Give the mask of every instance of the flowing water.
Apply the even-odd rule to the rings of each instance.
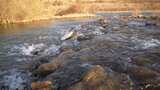
[[[33,57],[32,55],[32,51],[37,50],[53,48],[57,49],[61,42],[60,39],[69,28],[79,25],[80,23],[84,23],[88,20],[80,20],[78,21],[72,20],[70,21],[56,21],[56,23],[50,21],[48,22],[34,23],[27,24],[21,25],[14,25],[3,27],[1,27],[0,36],[0,58],[1,65],[0,66],[8,66],[13,65],[19,62],[29,60],[29,57]],[[45,24],[47,23],[47,25]],[[26,59],[28,60],[25,60]]]
[[[21,72],[23,71],[19,71],[19,68],[22,68],[24,64],[31,61],[29,60],[32,60],[38,56],[32,54],[37,51],[42,51],[44,52],[40,54],[47,55],[51,55],[53,56],[59,53],[59,50],[61,43],[60,39],[64,34],[66,32],[72,27],[74,27],[84,23],[92,20],[84,19],[80,20],[76,20],[72,19],[74,20],[58,20],[53,22],[51,21],[37,22],[25,24],[15,24],[1,27],[0,30],[0,83],[6,83],[9,88],[15,90],[13,89],[19,88],[20,84],[26,82],[25,78],[29,77],[23,73]]]
[[[25,24],[16,24],[0,27],[0,83],[4,84],[10,88],[10,90],[14,90],[17,88],[21,88],[26,87],[22,85],[23,83],[28,82],[26,78],[29,78],[30,73],[28,72],[21,71],[21,69],[25,64],[25,63],[29,62],[38,56],[36,52],[42,52],[41,55],[56,55],[60,53],[60,49],[62,42],[60,39],[69,29],[73,27],[77,27],[80,25],[90,22],[94,21],[94,19],[82,19],[80,20],[58,20],[53,22],[51,21],[37,22]],[[144,38],[140,39],[138,35],[137,37],[133,30],[134,35],[130,35],[130,40],[134,46],[130,48],[137,49],[146,49],[154,47],[159,47],[160,45],[159,37],[157,38],[147,37],[149,38]],[[153,29],[154,28],[141,27],[143,25],[136,22],[131,22],[127,24],[129,25],[127,26],[131,27],[135,25],[141,26],[139,27],[139,30],[135,31],[137,32],[141,32],[140,29],[145,29],[148,33],[151,32],[151,33],[155,31],[159,32],[159,28]],[[120,40],[118,41],[125,40],[126,37],[122,36],[123,32],[122,34],[107,34],[107,37],[104,38],[111,40],[112,39]],[[98,15],[107,16],[116,18],[117,14],[113,15],[111,14],[105,15],[107,14],[96,14]],[[131,31],[127,33],[131,33],[132,31]],[[116,27],[116,23],[115,21],[115,25]],[[129,15],[131,14],[126,14]]]

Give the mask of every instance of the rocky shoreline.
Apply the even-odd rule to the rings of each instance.
[[[160,60],[159,62],[160,55],[160,18],[157,16],[140,16],[136,17],[122,16],[115,17],[104,17],[100,19],[77,26],[69,29],[64,35],[66,35],[61,41],[61,46],[56,47],[56,51],[53,51],[54,55],[48,56],[41,56],[48,51],[36,50],[29,54],[37,56],[38,58],[29,62],[24,67],[24,73],[30,72],[29,76],[25,76],[28,80],[26,81],[28,89],[37,90],[160,90]],[[24,88],[23,84],[18,87]],[[22,84],[24,82],[19,82]]]

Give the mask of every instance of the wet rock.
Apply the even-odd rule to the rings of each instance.
[[[33,75],[45,76],[53,72],[58,68],[61,67],[61,62],[57,61],[54,61],[50,63],[46,63],[39,66],[38,69],[37,68],[34,72],[33,70]]]
[[[106,18],[100,18],[98,21],[101,26],[105,28],[108,26],[108,22]]]
[[[50,80],[55,83],[55,88],[53,89],[58,90],[65,90],[72,85],[82,80],[83,77],[86,71],[87,73],[88,69],[85,67],[75,63],[75,61],[73,64],[73,62],[70,64],[65,65],[63,68],[61,68],[53,73],[47,76],[46,80]]]
[[[152,67],[154,70],[160,73],[160,69],[158,68],[160,68],[160,64],[158,63],[154,64],[153,63]]]
[[[144,90],[160,90],[160,85],[156,85],[158,86],[148,84],[149,85],[144,86],[146,87],[142,89]]]
[[[135,83],[136,85],[136,90],[159,90],[160,82],[160,78],[154,78],[156,79],[151,78],[153,79],[147,79],[144,81],[137,80]]]
[[[134,18],[143,19],[148,18],[144,15],[141,14],[137,16]]]
[[[61,45],[61,51],[64,51],[72,49],[76,50],[79,49],[80,42],[77,40],[68,40],[64,41]]]
[[[43,51],[45,52],[42,52],[42,55],[49,55],[53,56],[58,55],[61,51],[60,50],[61,46],[53,44],[53,45],[50,46]]]
[[[156,26],[157,24],[153,22],[146,22],[146,24],[144,25],[149,26]]]
[[[105,74],[105,70],[100,66],[98,65],[94,67],[89,70],[84,77],[83,80],[89,87],[90,85],[90,89],[91,88],[95,86],[100,85],[101,87],[101,84],[103,88],[103,85],[107,85],[107,78],[108,78],[106,72]],[[110,84],[114,82],[110,82],[108,84],[110,83]]]
[[[98,65],[93,67],[88,71],[87,72],[83,78],[82,81],[79,82],[71,86],[68,90],[117,90],[118,85],[117,87],[116,84],[112,78],[108,76],[107,75],[105,71],[101,66]]]
[[[97,26],[99,25],[95,26],[97,25],[87,24],[86,25],[82,25],[74,28],[75,32],[75,37],[78,41],[87,40],[91,39],[95,36],[103,35],[104,33],[102,31],[104,28],[101,26]]]
[[[160,72],[159,69],[160,65],[158,64],[160,63],[159,60],[160,54],[159,56],[160,53],[158,51],[160,50],[157,48],[153,49],[152,50],[150,49],[148,53],[146,50],[146,52],[139,55],[134,56],[132,59],[132,63],[137,65],[140,66],[149,68],[158,72]]]
[[[39,67],[41,65],[45,63],[49,63],[53,58],[53,56],[44,55],[42,56],[38,56],[33,60],[29,62],[27,62],[29,63],[24,66],[25,67],[30,71],[32,72],[33,71]]]
[[[79,33],[78,31],[77,40],[79,41],[88,40],[92,38],[94,37],[91,35],[86,35],[82,33]]]
[[[114,73],[114,75],[112,75],[112,79],[113,77],[118,83],[119,81],[120,86],[120,90],[134,90],[134,83],[130,76],[124,73]]]
[[[154,65],[154,60],[151,59],[147,57],[143,56],[138,56],[134,57],[132,62],[137,65],[142,66],[150,67],[153,63]]]
[[[53,85],[51,81],[44,81],[42,82],[32,82],[31,85],[32,90],[53,90]]]
[[[147,19],[160,21],[160,17],[156,15],[152,15],[152,16],[147,17]]]
[[[160,88],[160,78],[156,78],[154,79],[146,80],[145,83],[144,87],[145,85],[145,88],[151,87],[153,89]],[[147,86],[148,85],[150,86]]]
[[[61,39],[62,41],[65,40],[69,39],[70,38],[74,37],[74,36],[76,32],[72,30],[72,31],[67,32]]]
[[[102,32],[104,28],[100,26],[96,26],[90,25],[86,24],[88,25],[84,25],[73,28],[74,30],[71,31],[65,34],[61,39],[61,40],[65,38],[67,38],[64,40],[71,39],[80,41],[87,40],[92,39],[92,38],[97,35],[101,35],[104,33]]]
[[[96,56],[92,53],[94,52],[89,52],[93,49],[89,48],[83,48],[85,49],[81,49],[77,54],[78,58],[82,61],[91,61],[94,60],[92,61],[97,60]]]
[[[129,63],[121,61],[113,61],[111,64],[111,69],[112,69],[117,72],[122,73],[126,73],[127,72],[127,68],[131,65]]]
[[[71,59],[76,52],[74,50],[70,49],[68,50],[67,50],[63,52],[57,57],[52,61],[56,60],[54,61],[58,61],[62,62],[63,66],[65,63],[66,65],[68,61],[69,63]]]
[[[40,65],[37,69],[33,71],[33,75],[44,76],[45,76],[53,72],[59,68],[65,65],[63,64],[66,64],[68,62],[67,59],[67,58],[71,57],[74,52],[75,51],[69,50],[62,52],[58,57],[54,58],[52,62],[47,63]]]
[[[128,68],[127,73],[132,76],[136,79],[140,80],[144,80],[158,77],[159,75],[160,77],[160,74],[155,71],[152,70],[148,68],[143,67],[131,66],[133,67],[128,67],[127,70]]]
[[[61,46],[61,50],[64,51],[71,49],[73,49],[74,46],[73,41],[69,40],[62,42]]]
[[[113,70],[119,73],[124,73],[129,76],[127,77],[125,77],[123,81],[123,77],[120,76],[120,74],[118,75],[116,75],[117,81],[121,82],[121,88],[124,88],[121,90],[126,90],[124,89],[128,90],[130,88],[134,89],[138,87],[138,88],[140,87],[144,88],[146,86],[144,85],[150,84],[154,86],[158,86],[157,85],[158,82],[159,84],[160,80],[157,79],[160,77],[160,74],[157,72],[153,70],[143,66],[137,66],[133,64],[129,63],[124,63],[124,61],[117,61],[119,62],[115,61],[117,62],[112,62],[111,67]],[[125,88],[124,85],[128,85],[124,83],[126,83],[126,79],[130,84],[129,83],[128,88]],[[140,89],[135,89],[138,90]]]
[[[106,76],[105,71],[102,67],[97,65],[98,66],[93,67],[92,69],[88,71],[86,75],[84,76],[83,80],[86,82],[91,82],[88,84],[93,85],[97,83],[99,83],[99,81],[104,80],[102,79]],[[93,81],[93,82],[92,83],[92,81]]]

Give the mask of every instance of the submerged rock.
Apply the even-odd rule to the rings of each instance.
[[[100,18],[98,21],[101,26],[105,28],[108,26],[108,22],[106,18]]]
[[[77,64],[74,62],[71,63],[66,65],[62,68],[59,69],[53,73],[49,75],[45,78],[45,81],[50,81],[54,83],[54,85],[52,84],[54,88],[53,90],[118,90],[119,86],[118,82],[115,81],[117,80],[112,77],[110,77],[103,67],[102,67],[98,65],[94,66],[95,65],[88,65],[84,64],[86,65]]]
[[[152,78],[153,79],[159,77],[160,75],[159,73],[148,68],[142,67],[138,67],[134,66],[136,67],[132,66],[134,67],[128,67],[127,73],[135,78],[139,80],[144,80]]]
[[[88,69],[87,68],[82,66],[78,64],[72,63],[73,64],[66,65],[62,68],[61,68],[53,73],[47,76],[48,77],[44,80],[52,80],[50,81],[54,82],[55,85],[54,86],[55,88],[53,89],[58,90],[65,90],[74,84],[82,80],[83,77],[85,73]]]
[[[59,61],[54,61],[50,63],[46,63],[39,66],[38,69],[36,69],[33,73],[33,75],[44,76],[45,76],[53,72],[58,68],[61,67],[61,62]]]
[[[77,50],[75,49],[79,49],[80,42],[77,40],[68,40],[64,41],[61,45],[61,50],[64,51],[72,49]]]
[[[154,60],[152,60],[146,56],[147,57],[143,56],[137,56],[135,57],[134,57],[132,62],[140,66],[145,66],[148,67],[146,66],[150,67],[153,63],[154,65]]]
[[[67,51],[65,51],[61,53],[58,57],[54,58],[51,62],[45,63],[41,65],[35,70],[33,71],[33,75],[44,76],[48,75],[48,74],[52,73],[59,68],[64,66],[67,62],[68,62],[70,61],[66,60],[67,58],[71,57],[74,52],[75,51],[69,50]]]
[[[41,89],[46,90],[53,90],[53,85],[51,81],[44,81],[40,82],[32,82],[31,85],[32,90],[40,90],[38,89],[43,90]]]
[[[60,49],[61,46],[53,44],[53,45],[50,46],[43,51],[45,52],[42,52],[42,55],[50,55],[54,56],[60,53],[61,52]]]
[[[79,82],[71,86],[68,90],[118,90],[115,88],[118,88],[117,84],[116,84],[112,78],[108,76],[107,75],[105,71],[101,66],[98,65],[93,67],[88,71],[87,71],[82,80],[82,81]]]

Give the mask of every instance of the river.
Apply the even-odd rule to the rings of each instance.
[[[72,28],[87,24],[91,22],[93,22],[97,19],[90,19],[86,18],[84,19],[75,19],[65,20],[45,21],[37,22],[21,24],[15,24],[3,26],[0,27],[0,84],[3,84],[8,85],[11,90],[13,90],[16,88],[20,87],[23,82],[30,82],[26,80],[26,78],[30,78],[30,73],[22,73],[24,72],[20,70],[26,67],[24,66],[29,62],[37,58],[37,52],[44,52],[39,55],[51,56],[49,55],[54,56],[60,53],[60,48],[63,42],[60,40],[63,35]],[[132,25],[129,27],[136,29],[137,29],[134,25],[138,25],[138,29],[137,31],[129,31],[125,32],[126,31],[118,32],[121,34],[114,34],[113,35],[111,30],[110,32],[111,34],[107,34],[108,39],[116,39],[121,41],[121,39],[126,39],[120,36],[128,32],[128,35],[125,36],[129,36],[131,32],[132,32],[133,35],[131,35],[130,40],[135,45],[131,45],[132,49],[138,50],[151,48],[158,47],[160,46],[160,42],[159,40],[160,38],[155,36],[151,35],[146,38],[146,36],[150,33],[152,34],[159,33],[159,27],[143,27],[143,23],[131,22],[129,22],[127,26]],[[125,15],[127,15],[128,16],[132,14],[122,14],[124,13],[119,14],[115,13],[117,14],[97,14],[97,16],[107,16],[109,20],[110,19]],[[114,28],[118,27],[122,27],[118,24],[116,23],[119,21],[115,21],[111,24],[115,24]],[[144,35],[137,35],[138,33],[141,34],[146,34]],[[142,30],[146,29],[145,30],[147,31],[140,31]],[[141,37],[139,39],[139,36],[143,36]],[[111,26],[113,29],[112,25]]]

